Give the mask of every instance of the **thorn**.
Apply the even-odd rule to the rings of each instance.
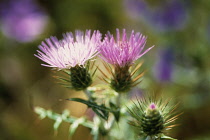
[[[134,82],[136,81],[144,75],[145,71],[143,71],[143,72],[138,75],[138,76],[133,79],[133,83]]]

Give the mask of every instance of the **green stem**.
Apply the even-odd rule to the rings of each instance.
[[[86,89],[85,88],[84,92],[87,96],[89,100],[90,99],[92,98],[92,94],[91,91],[90,91]]]
[[[116,105],[119,107],[121,104],[121,93],[118,93],[118,95],[116,101]]]

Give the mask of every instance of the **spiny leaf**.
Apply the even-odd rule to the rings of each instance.
[[[106,120],[108,120],[109,113],[110,109],[105,107],[102,103],[102,105],[98,105],[94,102],[92,101],[86,100],[79,98],[69,98],[71,99],[67,99],[67,100],[79,102],[85,104],[89,107],[92,108],[92,109],[97,115]]]
[[[120,116],[120,108],[115,105],[114,103],[110,102],[109,103],[112,111],[110,112],[112,112],[114,116],[116,121],[119,122]]]
[[[92,108],[92,109],[97,115],[105,120],[108,120],[108,116],[110,116],[108,114],[109,112],[101,110],[95,109],[97,108]]]

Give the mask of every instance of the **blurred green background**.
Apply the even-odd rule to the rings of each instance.
[[[181,125],[172,130],[170,136],[174,137],[181,140],[210,140],[210,134],[210,64],[209,60],[210,52],[210,1],[204,0],[197,0],[193,1],[189,0],[118,0],[1,0],[0,3],[0,100],[0,140],[63,140],[68,139],[68,131],[69,125],[65,123],[61,125],[56,135],[53,129],[53,121],[48,119],[39,120],[38,115],[33,112],[34,106],[40,106],[47,109],[52,109],[59,113],[66,108],[70,110],[73,115],[78,117],[87,114],[86,106],[76,103],[59,100],[71,97],[80,97],[85,98],[85,94],[72,91],[61,87],[52,76],[56,74],[50,68],[42,67],[39,59],[34,56],[39,44],[51,35],[61,38],[63,33],[71,31],[72,33],[76,29],[84,30],[88,29],[99,30],[104,34],[109,31],[115,35],[116,28],[122,29],[124,28],[129,32],[133,30],[140,32],[148,37],[147,43],[146,47],[155,46],[151,51],[140,59],[145,61],[142,69],[147,69],[143,81],[138,88],[147,92],[152,92],[166,97],[171,97],[180,102],[180,111],[184,112],[177,122]],[[92,139],[88,129],[80,127],[72,139],[75,140],[80,140]],[[100,80],[96,79],[95,84]]]

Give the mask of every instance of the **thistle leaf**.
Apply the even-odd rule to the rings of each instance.
[[[94,108],[91,109],[97,114],[97,115],[105,120],[108,120],[108,112],[106,111],[101,110]]]
[[[115,105],[115,104],[111,102],[109,103],[112,111],[110,112],[112,112],[114,116],[116,121],[119,122],[120,116],[120,108]]]
[[[102,103],[102,105],[99,105],[92,101],[82,99],[78,98],[71,98],[66,100],[79,102],[85,104],[90,108],[92,108],[93,111],[99,116],[105,120],[108,120],[109,114],[110,109],[105,107]]]

